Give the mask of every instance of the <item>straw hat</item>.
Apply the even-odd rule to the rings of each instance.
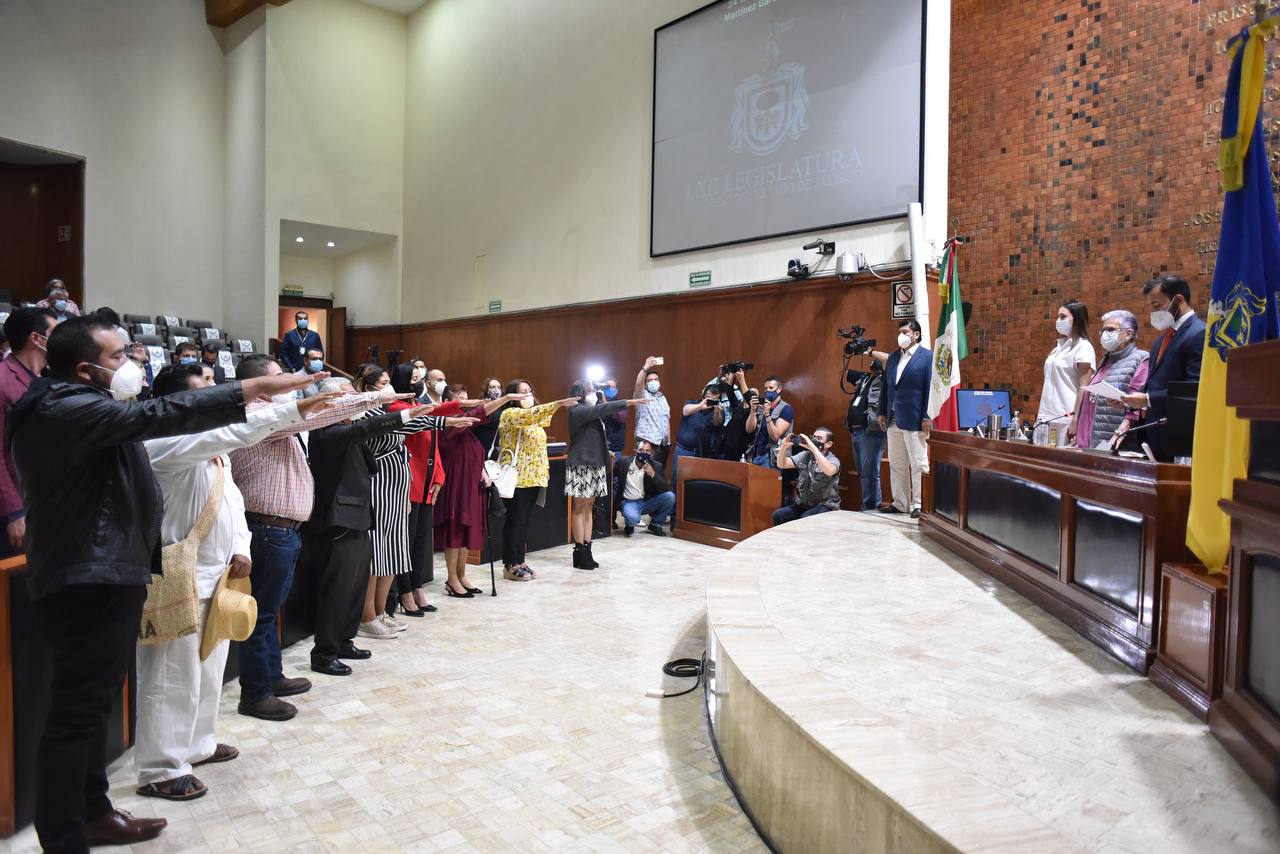
[[[206,660],[217,644],[225,640],[244,641],[250,636],[257,622],[257,604],[251,593],[251,586],[249,578],[234,579],[229,577],[230,566],[223,573],[213,594],[200,645],[200,660]]]

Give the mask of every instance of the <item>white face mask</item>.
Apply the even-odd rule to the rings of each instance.
[[[1104,350],[1111,352],[1123,346],[1123,340],[1121,331],[1117,330],[1103,330],[1101,334],[1101,344]]]
[[[446,387],[446,381],[437,381],[432,384],[432,388],[435,394],[438,396],[442,394]]]
[[[1150,323],[1157,331],[1164,331],[1173,326],[1175,319],[1172,313],[1167,310],[1152,312],[1150,315]]]
[[[651,380],[646,383],[646,389],[651,393],[656,394],[659,390],[661,386],[659,380]]]
[[[898,336],[898,343],[901,349],[905,350],[910,348],[914,342],[913,336],[907,333],[900,333]]]
[[[584,398],[584,403],[589,406],[595,406],[598,400],[598,396],[596,392],[592,392],[587,394]]]
[[[1071,319],[1063,318],[1058,318],[1055,323],[1056,330],[1061,337],[1070,337],[1073,329],[1073,323]]]
[[[127,360],[120,368],[112,372],[112,378],[110,384],[110,391],[114,399],[118,401],[126,401],[135,398],[143,387],[145,375],[141,368],[131,360]],[[111,370],[90,362],[102,370],[111,371]]]
[[[520,401],[520,406],[523,408],[531,408],[535,405],[532,395],[528,396],[530,397],[525,398]]]

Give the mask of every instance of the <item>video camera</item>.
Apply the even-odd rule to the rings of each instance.
[[[740,371],[744,372],[754,369],[754,364],[743,361],[724,363],[720,367],[720,376],[727,374],[735,373]]]
[[[844,356],[859,356],[867,354],[874,349],[877,343],[877,339],[869,339],[865,337],[865,328],[855,324],[850,327],[838,329],[836,334],[840,338],[846,339],[844,346]]]

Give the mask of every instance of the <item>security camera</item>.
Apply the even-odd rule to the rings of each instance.
[[[846,251],[837,258],[836,267],[836,271],[837,275],[841,281],[847,282],[851,281],[854,276],[861,272],[865,265],[864,260],[861,255]]]
[[[787,275],[794,278],[807,278],[810,274],[810,268],[807,264],[803,264],[799,259],[790,259],[788,263]]]

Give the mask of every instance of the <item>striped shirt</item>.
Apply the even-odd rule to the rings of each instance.
[[[304,423],[282,429],[256,445],[234,451],[230,455],[233,477],[243,496],[245,512],[280,517],[304,523],[310,517],[314,499],[314,483],[298,433],[327,426],[352,418],[378,404],[380,395],[376,392],[345,395],[333,401],[323,411],[308,415]],[[246,407],[246,411],[273,404],[257,402]]]
[[[652,402],[636,408],[635,440],[643,439],[655,445],[665,445],[670,443],[670,407],[662,391],[654,393],[643,388],[641,394]]]

